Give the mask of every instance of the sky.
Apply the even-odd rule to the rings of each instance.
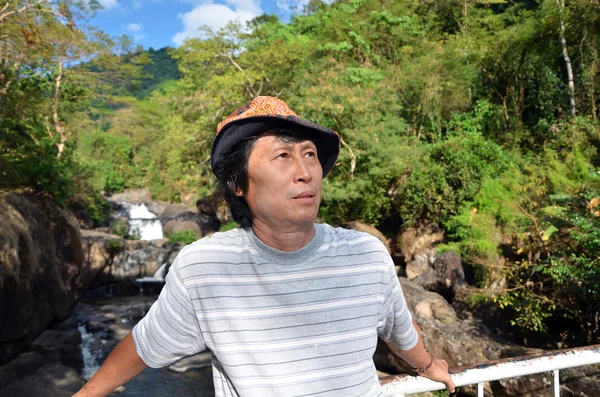
[[[140,44],[145,48],[152,48],[157,49],[168,46],[175,47],[179,46],[186,38],[198,36],[198,26],[207,25],[215,31],[226,25],[229,21],[238,19],[243,22],[250,20],[265,13],[278,15],[283,21],[289,17],[292,7],[302,7],[309,0],[97,0],[105,8],[98,12],[91,22],[112,36],[119,36],[125,33],[134,40],[134,44]]]

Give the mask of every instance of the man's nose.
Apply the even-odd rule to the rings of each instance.
[[[302,159],[304,158],[300,158],[295,160],[295,167],[294,182],[302,183],[306,183],[312,181],[312,176],[311,171],[309,165]]]

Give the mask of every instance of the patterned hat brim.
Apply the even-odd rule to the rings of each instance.
[[[246,139],[270,130],[287,129],[315,141],[318,147],[318,157],[322,167],[324,177],[331,171],[338,157],[340,148],[340,139],[336,132],[309,121],[296,116],[267,115],[269,116],[254,116],[232,121],[224,126],[214,139],[211,151],[211,166],[214,174],[219,177],[223,161],[233,153],[239,143]]]

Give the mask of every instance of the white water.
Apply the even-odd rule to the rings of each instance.
[[[81,348],[84,364],[82,371],[82,377],[87,380],[88,380],[97,372],[100,367],[97,359],[92,352],[91,349],[93,341],[93,335],[90,333],[88,333],[84,325],[77,326],[81,336]]]
[[[136,281],[142,283],[147,282],[164,283],[167,271],[167,262],[166,262],[161,265],[151,277],[148,276],[136,279]]]
[[[156,214],[152,213],[145,204],[128,204],[122,203],[123,206],[127,208],[128,212],[130,230],[130,234],[139,235],[141,240],[148,240],[161,239],[163,238],[162,225],[160,220],[156,219]]]

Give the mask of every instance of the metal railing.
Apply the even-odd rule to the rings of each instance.
[[[600,363],[600,345],[592,345],[585,347],[553,351],[535,355],[514,357],[473,365],[458,367],[451,369],[451,377],[457,387],[477,384],[477,397],[484,397],[484,383],[504,379],[546,372],[553,372],[553,397],[560,397],[559,370],[569,368]],[[403,397],[411,394],[445,389],[444,384],[430,380],[426,378],[407,375],[396,375],[381,379],[385,397]]]

